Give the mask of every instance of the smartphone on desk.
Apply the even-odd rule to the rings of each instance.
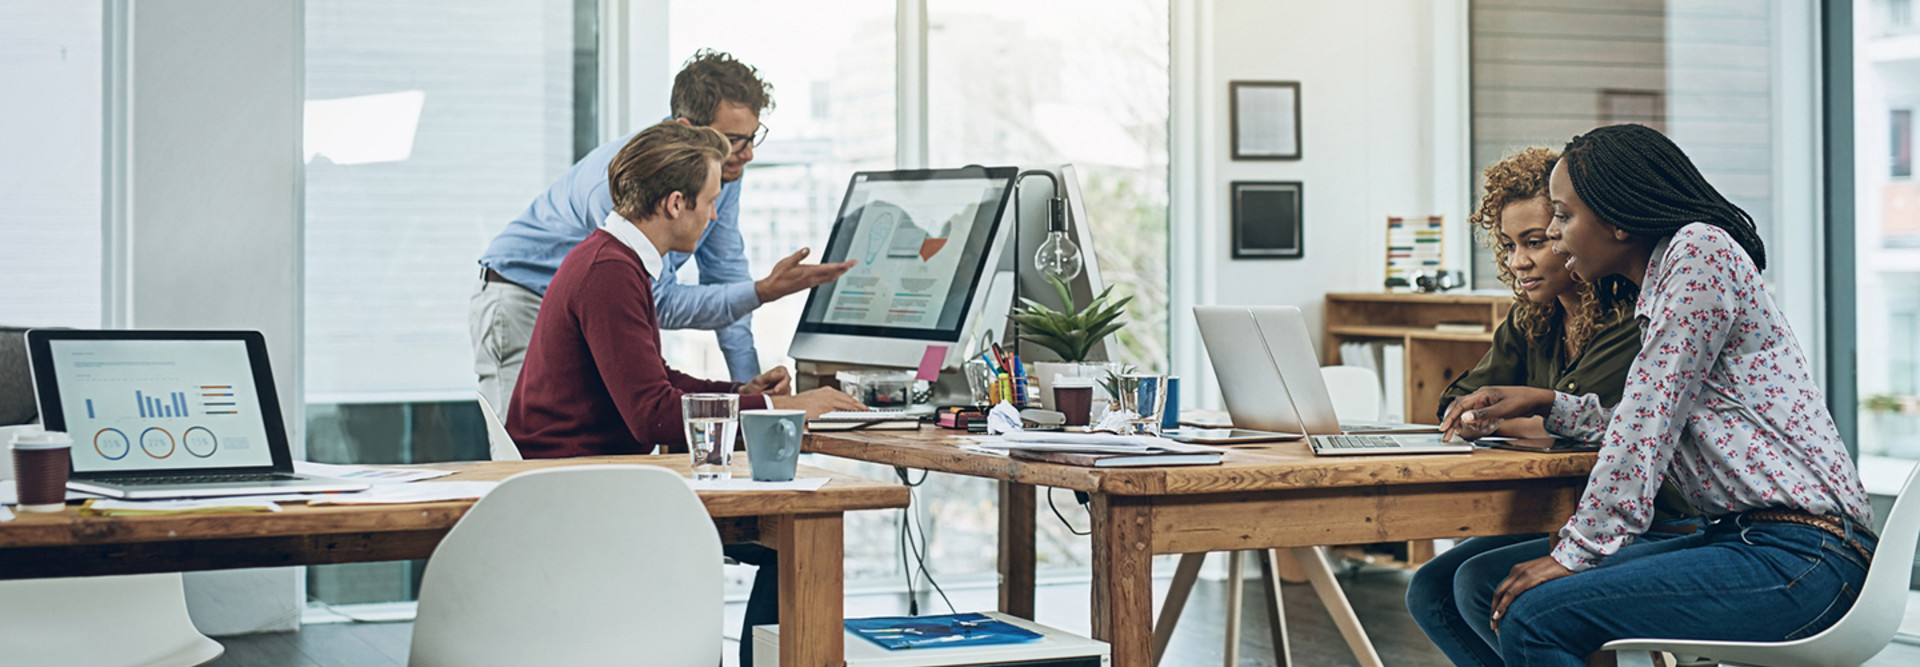
[[[1163,436],[1178,442],[1202,444],[1235,444],[1295,440],[1304,437],[1298,434],[1234,428],[1193,428],[1184,426],[1180,429],[1164,432]]]

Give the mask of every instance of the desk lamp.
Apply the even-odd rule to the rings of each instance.
[[[1053,194],[1048,203],[1048,234],[1034,256],[1035,267],[1041,271],[1055,276],[1065,283],[1081,274],[1083,264],[1080,249],[1067,233],[1066,220],[1066,202],[1060,180],[1053,172],[1045,170],[1028,170],[1018,175],[1015,180],[1016,198],[1015,214],[1016,246],[1018,245],[1019,215],[1018,194],[1019,182],[1029,176],[1038,175],[1046,176],[1053,184]]]

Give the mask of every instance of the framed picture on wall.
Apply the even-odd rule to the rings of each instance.
[[[1298,181],[1280,182],[1253,182],[1235,181],[1230,184],[1231,195],[1232,255],[1233,259],[1297,259],[1303,257],[1303,224],[1302,183]]]
[[[1296,81],[1232,81],[1230,85],[1230,115],[1232,154],[1233,160],[1301,160],[1300,84]]]

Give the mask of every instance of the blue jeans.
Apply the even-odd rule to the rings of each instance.
[[[1518,596],[1503,617],[1498,638],[1502,665],[1581,667],[1589,656],[1610,640],[1636,638],[1769,642],[1800,639],[1827,629],[1850,609],[1865,579],[1868,564],[1845,540],[1817,528],[1789,523],[1755,522],[1736,517],[1716,522],[1703,531],[1644,546],[1631,558],[1617,563],[1618,554],[1592,570],[1546,582]],[[1871,551],[1875,539],[1851,526],[1848,534]]]
[[[1407,593],[1408,610],[1422,630],[1455,665],[1491,667],[1502,664],[1498,653],[1499,640],[1491,628],[1491,603],[1494,592],[1514,565],[1549,555],[1551,542],[1545,533],[1469,538],[1422,565],[1410,581]],[[1676,538],[1680,534],[1648,531],[1609,560],[1632,559],[1644,544],[1648,546]],[[1697,517],[1659,522],[1661,526],[1700,526],[1705,522]]]

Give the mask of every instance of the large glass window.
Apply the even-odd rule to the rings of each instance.
[[[0,325],[29,326],[99,327],[102,320],[102,162],[102,16],[100,3],[53,0],[23,0],[0,5],[0,88],[10,102],[0,104],[0,203]]]
[[[684,60],[703,47],[723,51],[756,68],[761,78],[772,85],[775,108],[761,114],[769,132],[743,177],[739,222],[754,276],[763,276],[774,263],[802,247],[823,249],[853,171],[893,169],[895,162],[895,20],[893,3],[852,0],[800,3],[764,0],[719,3],[673,0],[668,9],[669,62],[660,65],[677,73]],[[754,313],[753,335],[763,366],[793,365],[787,354],[805,299],[803,294],[764,305]],[[729,374],[711,331],[663,331],[663,347],[670,365],[699,377],[726,378]],[[683,282],[697,282],[697,267],[690,261],[677,278]]]
[[[440,5],[372,0],[308,0],[306,7],[305,374],[308,458],[335,463],[386,463],[486,459],[485,431],[477,407],[466,311],[479,269],[475,262],[491,238],[596,141],[597,4],[591,0],[476,0],[451,11]],[[379,563],[311,568],[309,594],[327,603],[411,600],[418,572],[411,563]]]
[[[1784,27],[1777,3],[1686,0],[1649,0],[1618,5],[1590,3],[1516,3],[1475,0],[1470,5],[1472,84],[1472,164],[1479,192],[1479,170],[1524,146],[1560,147],[1573,136],[1599,125],[1634,122],[1663,131],[1684,149],[1714,186],[1754,217],[1765,238],[1772,239],[1777,217],[1776,195],[1787,189],[1811,190],[1812,183],[1783,182],[1776,138],[1783,132],[1776,114],[1783,95],[1806,95],[1776,88],[1776,63],[1782,47],[1775,35]],[[1475,287],[1501,289],[1489,250],[1475,243]]]
[[[1913,176],[1913,109],[1920,104],[1920,34],[1913,25],[1910,1],[1862,0],[1856,3],[1855,79],[1856,187],[1856,240],[1858,339],[1859,451],[1863,456],[1920,459],[1920,331],[1920,184]]]

